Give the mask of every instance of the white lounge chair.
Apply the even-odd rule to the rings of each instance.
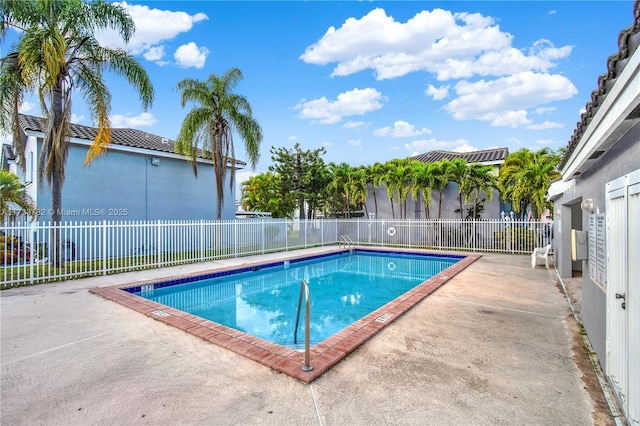
[[[535,248],[531,256],[531,266],[533,270],[537,263],[538,258],[544,258],[546,268],[549,269],[549,257],[551,249],[551,244],[546,245],[548,246]]]

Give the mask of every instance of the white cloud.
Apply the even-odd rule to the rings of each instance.
[[[341,121],[346,116],[363,115],[368,112],[379,110],[383,106],[382,102],[387,100],[378,90],[372,88],[358,89],[357,88],[350,91],[344,92],[338,95],[335,101],[331,101],[324,97],[308,101],[303,100],[294,107],[295,110],[300,110],[299,117],[305,119],[310,119],[314,122],[322,124],[333,124]]]
[[[554,107],[538,107],[540,108],[535,108],[534,111],[535,113],[540,115],[544,114],[548,114],[553,112],[558,108]]]
[[[289,135],[288,140],[292,141],[296,141],[297,140],[297,136],[293,135],[291,136],[290,137]]]
[[[450,95],[449,94],[448,92],[450,87],[449,85],[445,86],[442,86],[438,88],[430,84],[429,85],[427,89],[426,88],[425,94],[432,97],[433,100],[441,100],[446,98]]]
[[[404,148],[408,151],[412,152],[412,156],[418,155],[421,153],[437,150],[455,150],[460,147],[470,146],[468,141],[462,138],[452,141],[438,140],[434,138],[429,139],[425,139],[413,141],[409,144],[405,144]]]
[[[556,128],[563,128],[565,124],[555,122],[545,121],[545,122],[537,124],[530,125],[526,127],[527,129],[536,130],[542,130]]]
[[[150,61],[158,61],[163,58],[164,54],[164,46],[154,46],[149,49],[143,54],[144,58]]]
[[[454,13],[445,10],[421,11],[404,23],[397,21],[381,8],[376,8],[361,18],[348,18],[340,28],[330,27],[316,43],[306,48],[300,59],[307,63],[322,65],[336,63],[331,76],[344,76],[368,69],[374,70],[378,80],[399,77],[411,72],[424,71],[436,74],[439,80],[468,78],[474,75],[499,76],[531,70],[545,72],[557,65],[553,62],[571,54],[572,46],[556,48],[546,40],[536,41],[527,53],[512,46],[513,35],[500,30],[493,18],[475,13]]]
[[[84,115],[77,115],[72,113],[71,116],[71,123],[78,124],[82,123],[85,119]]]
[[[362,141],[358,139],[354,140],[348,140],[347,143],[351,145],[356,147],[360,147],[361,148]]]
[[[192,67],[199,68],[197,69],[203,68],[207,57],[210,52],[206,47],[198,47],[195,42],[191,42],[179,47],[174,54],[174,57],[178,65],[185,68]]]
[[[343,126],[343,128],[348,129],[356,129],[368,127],[371,123],[372,122],[356,121],[351,121],[351,120],[346,122]]]
[[[542,139],[540,140],[536,140],[535,143],[539,145],[551,145],[556,143],[556,142],[550,139],[542,140]]]
[[[393,127],[386,127],[374,130],[374,136],[384,137],[389,136],[396,138],[409,137],[418,136],[424,134],[430,134],[431,130],[427,128],[417,129],[416,130],[415,126],[405,121],[395,121]]]
[[[158,121],[152,114],[147,112],[144,112],[136,116],[132,116],[119,114],[112,115],[109,117],[111,122],[112,127],[117,128],[129,128],[148,127],[153,125],[157,123]]]
[[[127,45],[123,44],[120,36],[114,30],[107,30],[96,33],[96,37],[102,45],[114,47],[124,48],[133,54],[149,54],[153,57],[159,52],[149,53],[150,49],[161,47],[163,43],[191,30],[194,24],[208,19],[207,15],[199,12],[193,15],[180,11],[161,10],[142,5],[135,5],[122,2],[121,4],[133,19],[136,30]]]
[[[462,145],[457,147],[452,150],[454,152],[460,152],[458,153],[469,152],[478,151],[478,149],[472,146],[465,143],[465,144]]]
[[[332,145],[333,144],[329,141],[323,141],[321,144],[322,147],[328,147]]]
[[[490,81],[481,80],[473,83],[462,81],[455,85],[457,98],[447,104],[444,108],[457,120],[467,120],[472,119],[484,121],[490,121],[492,126],[507,126],[516,127],[531,124],[531,120],[527,118],[527,109],[551,102],[570,98],[577,93],[577,89],[566,77],[559,75],[541,74],[530,72],[524,72]]]
[[[31,103],[27,101],[23,101],[20,107],[19,108],[19,113],[26,114],[30,114],[35,107],[35,104]]]

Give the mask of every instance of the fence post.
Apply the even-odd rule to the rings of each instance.
[[[238,219],[234,219],[234,238],[233,236],[234,244],[234,258],[237,258],[238,256]]]
[[[156,241],[157,249],[156,247],[157,262],[156,262],[158,267],[162,266],[161,265],[161,225],[161,221],[157,219],[156,224]]]
[[[102,224],[102,253],[103,275],[106,275],[108,270],[107,265],[107,221],[103,219]]]
[[[203,240],[204,236],[204,232],[203,228],[204,228],[203,220],[201,219],[199,223],[199,244],[200,260],[203,261],[204,259],[204,244]]]

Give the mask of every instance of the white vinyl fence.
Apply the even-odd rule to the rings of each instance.
[[[534,247],[542,247],[551,242],[551,223],[523,222],[507,220],[472,221],[450,220],[401,220],[331,219],[302,221],[281,219],[241,219],[230,221],[77,222],[65,222],[57,226],[50,223],[6,223],[0,227],[0,288],[158,267],[275,252],[282,252],[311,247],[338,244],[340,236],[348,236],[356,245],[419,248],[435,250],[449,250],[515,253],[530,253]]]

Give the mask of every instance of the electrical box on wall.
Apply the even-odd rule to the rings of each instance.
[[[573,261],[582,260],[588,260],[588,245],[587,232],[579,230],[573,229],[571,231],[571,253]]]

